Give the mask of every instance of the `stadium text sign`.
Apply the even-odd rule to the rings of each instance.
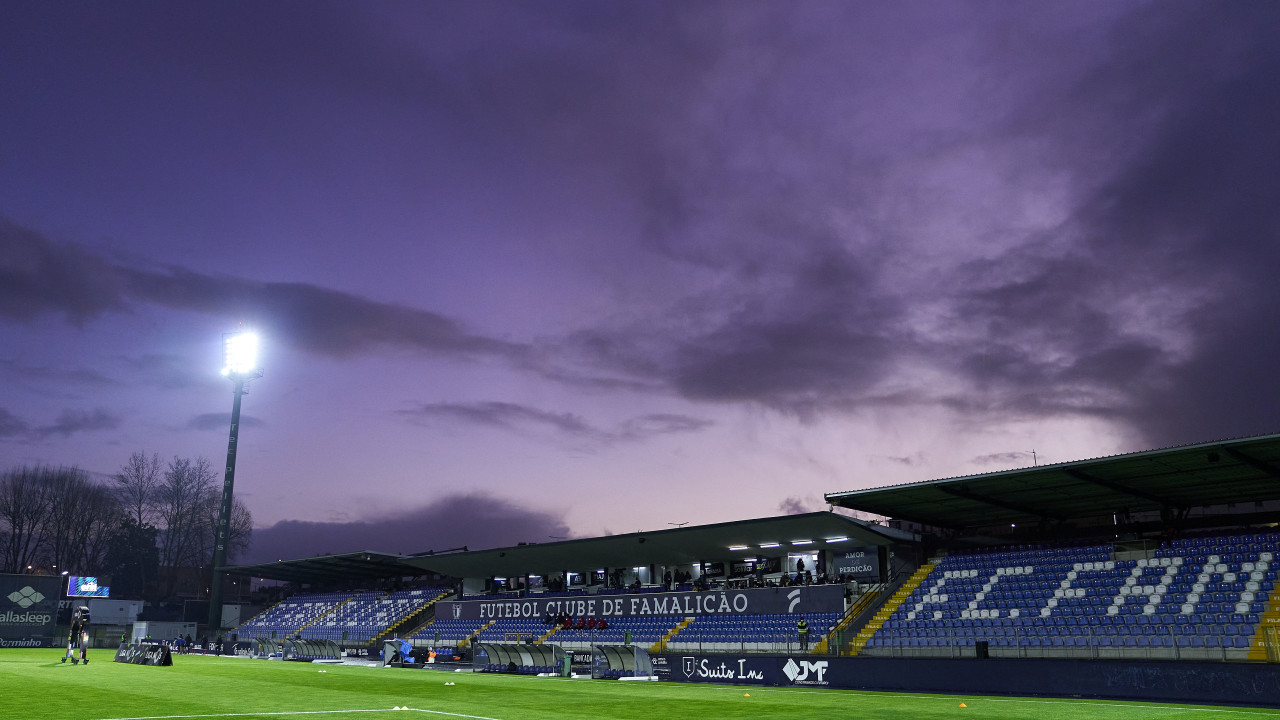
[[[836,576],[847,575],[858,579],[879,580],[881,573],[881,566],[880,551],[877,546],[868,546],[852,548],[833,553],[831,564],[831,573]]]
[[[62,592],[62,577],[7,574],[0,574],[0,647],[52,647],[56,644],[54,639],[56,615]]]
[[[486,620],[514,618],[541,618],[566,614],[576,618],[585,617],[606,618],[663,615],[697,616],[702,615],[797,614],[824,612],[839,612],[843,610],[843,586],[831,585],[736,590],[722,591],[562,597],[464,601],[440,601],[436,617],[472,620]]]

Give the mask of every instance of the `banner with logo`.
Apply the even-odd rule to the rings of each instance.
[[[807,656],[774,656],[690,655],[666,654],[653,657],[653,667],[659,680],[683,682],[701,682],[779,686],[809,686],[826,687],[832,685],[832,660]]]
[[[114,658],[114,662],[153,666],[173,666],[170,649],[162,643],[127,643],[119,646]]]
[[[13,647],[51,647],[60,646],[66,638],[55,638],[55,626],[58,604],[61,598],[63,578],[59,576],[43,576],[8,574],[0,574],[0,648]]]
[[[591,617],[600,618],[635,617],[666,615],[693,616],[711,615],[808,614],[823,612],[843,612],[843,585],[815,585],[806,586],[697,592],[646,593],[629,595],[572,596],[566,597],[452,601],[438,601],[436,617],[440,619],[488,620],[512,618],[542,619],[548,616],[568,615],[575,618]]]
[[[1224,682],[1223,662],[1182,659],[1177,662],[1115,659],[1102,662],[1085,662],[1069,658],[1044,658],[1031,662],[1018,658],[992,658],[826,657],[811,655],[756,656],[665,653],[652,656],[653,667],[660,680],[788,687],[824,687],[899,692],[965,695],[996,695],[1109,698],[1274,707],[1280,694],[1280,676],[1269,663],[1232,663],[1228,682]]]
[[[883,565],[881,555],[884,549],[879,546],[866,546],[844,549],[832,553],[830,572],[834,577],[849,576],[859,581],[876,582],[881,580],[882,569]]]

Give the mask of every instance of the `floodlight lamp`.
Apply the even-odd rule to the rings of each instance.
[[[221,373],[225,376],[250,374],[257,370],[257,358],[259,343],[259,338],[257,334],[252,332],[242,332],[225,337],[225,360],[226,364]]]
[[[735,551],[748,550],[750,546],[744,545],[732,545],[727,548],[731,551]]]
[[[808,545],[814,544],[814,540],[804,539],[799,540],[793,540],[791,544],[795,546]]]
[[[776,542],[766,542],[764,543],[760,543],[759,547],[763,549],[768,549],[780,547],[780,543]]]

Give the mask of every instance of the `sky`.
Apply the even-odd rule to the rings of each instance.
[[[137,451],[223,462],[233,389],[220,374],[223,335],[246,325],[262,335],[264,372],[244,398],[235,488],[258,528],[246,562],[359,550],[413,552],[630,532],[824,509],[823,494],[1279,431],[1280,283],[1280,4],[1260,0],[1135,2],[815,1],[105,2],[0,2],[0,466],[75,465],[106,481]]]

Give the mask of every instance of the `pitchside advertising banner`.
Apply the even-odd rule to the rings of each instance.
[[[881,553],[885,550],[878,546],[868,546],[847,549],[833,553],[830,572],[837,577],[847,575],[859,580],[876,581],[880,579],[882,566]]]
[[[120,645],[114,657],[114,662],[152,666],[173,666],[171,652],[167,646],[157,643],[131,643]]]
[[[7,574],[0,574],[0,648],[13,647],[53,647],[59,644],[54,637],[57,610],[62,591],[63,577],[55,577]]]
[[[723,656],[666,654],[652,657],[654,671],[659,680],[682,682],[705,682],[778,686],[807,686],[828,687],[833,685],[832,661],[812,656]]]
[[[484,620],[511,618],[541,618],[566,614],[575,617],[615,618],[660,615],[700,616],[705,615],[804,614],[843,611],[843,585],[824,585],[699,592],[651,593],[628,595],[585,596],[466,601],[442,601],[437,604],[437,618]]]

